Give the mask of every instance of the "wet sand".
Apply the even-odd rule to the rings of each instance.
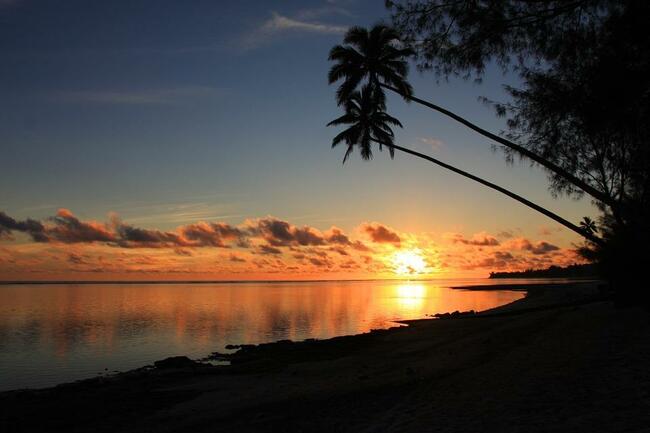
[[[650,431],[650,316],[645,310],[633,308],[617,309],[593,284],[529,286],[526,299],[478,314],[452,315],[447,319],[408,321],[409,326],[322,341],[286,342],[244,347],[229,357],[231,365],[217,367],[185,360],[172,361],[107,378],[99,378],[37,391],[15,391],[0,393],[0,431],[25,432],[67,431],[186,432],[220,431],[233,432],[458,432],[462,431],[539,432],[575,432]]]

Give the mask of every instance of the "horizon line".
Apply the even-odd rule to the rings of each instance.
[[[57,284],[232,284],[255,283],[297,283],[310,282],[314,283],[321,282],[358,282],[381,281],[432,281],[448,279],[463,279],[467,278],[476,279],[491,279],[488,277],[458,277],[454,278],[424,278],[420,279],[414,278],[380,278],[358,279],[323,279],[269,280],[254,279],[248,280],[0,280],[0,285]]]

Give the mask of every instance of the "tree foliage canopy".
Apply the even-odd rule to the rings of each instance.
[[[520,75],[521,85],[506,88],[510,95],[510,101],[493,102],[497,114],[507,118],[507,136],[604,192],[619,205],[612,208],[602,207],[601,231],[611,247],[605,253],[613,262],[624,256],[630,261],[635,242],[645,245],[649,240],[647,222],[650,218],[650,154],[649,150],[650,90],[650,2],[643,0],[407,0],[385,2],[392,15],[393,24],[407,46],[412,49],[419,69],[432,71],[439,77],[457,76],[480,79],[489,63]],[[552,192],[579,195],[580,191],[562,177],[549,173]]]

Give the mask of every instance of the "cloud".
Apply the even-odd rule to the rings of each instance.
[[[239,229],[228,224],[219,222],[215,223],[201,222],[189,225],[182,227],[181,231],[186,240],[193,241],[195,246],[211,246],[224,248],[228,247],[226,241],[238,240],[239,245],[242,246],[246,244],[244,232]]]
[[[45,229],[42,223],[32,219],[27,219],[23,221],[18,221],[8,216],[4,212],[0,211],[0,239],[7,238],[11,239],[11,232],[16,231],[26,233],[30,235],[35,242],[46,242],[47,238],[43,233],[44,229]]]
[[[541,241],[534,245],[529,249],[532,253],[537,255],[546,254],[550,252],[559,250],[560,248],[557,246],[544,241]]]
[[[260,245],[258,248],[259,253],[265,255],[277,255],[282,254],[282,251],[279,249],[269,245]]]
[[[510,248],[528,251],[535,255],[543,255],[561,249],[557,246],[549,243],[545,241],[540,241],[534,244],[527,239],[523,238],[516,238],[508,242],[508,245]]]
[[[260,31],[267,34],[270,34],[289,31],[295,31],[328,34],[342,34],[346,32],[347,27],[328,24],[324,24],[315,22],[301,21],[297,19],[292,19],[274,12],[273,11],[272,17],[261,26]]]
[[[299,228],[285,221],[280,220],[273,217],[268,217],[248,222],[249,232],[253,235],[259,235],[271,245],[276,247],[283,246],[318,246],[325,245],[325,240],[320,232],[313,228],[306,226]]]
[[[490,246],[488,247],[497,246],[501,243],[494,237],[484,232],[480,232],[473,235],[472,239],[466,239],[463,235],[459,233],[454,233],[446,234],[443,236],[451,240],[455,243],[459,243],[467,245],[480,246]]]
[[[69,253],[67,258],[68,262],[69,262],[76,265],[84,265],[88,264],[85,257],[82,255],[74,253]]]
[[[348,256],[349,254],[344,248],[340,247],[330,247],[330,251],[332,251],[344,256]]]
[[[328,268],[332,267],[332,263],[328,260],[325,258],[326,259],[316,258],[308,258],[309,262],[315,266],[320,267],[326,267]]]
[[[368,234],[372,241],[376,243],[390,243],[399,246],[401,242],[401,240],[398,234],[387,227],[381,224],[377,223],[365,223],[361,225],[361,230]]]
[[[175,231],[162,231],[154,229],[139,228],[123,222],[117,217],[113,216],[109,225],[93,221],[81,221],[67,209],[59,209],[56,215],[45,220],[45,224],[32,219],[17,221],[0,211],[0,238],[9,238],[12,232],[21,232],[29,234],[35,242],[92,243],[96,242],[126,248],[169,248],[192,247],[212,247],[227,248],[231,246],[227,243],[234,243],[241,247],[247,247],[246,233],[239,229],[228,224],[220,222],[207,223],[203,222],[178,227]]]
[[[360,267],[358,263],[351,259],[339,265],[340,268],[343,269],[357,269]]]
[[[357,240],[357,241],[352,242],[351,245],[352,248],[358,251],[367,252],[372,252],[373,250],[367,246],[362,242]]]
[[[234,254],[230,254],[229,259],[232,262],[236,262],[241,263],[246,262],[246,259],[243,258],[238,255],[233,253]]]
[[[54,97],[61,102],[75,103],[113,104],[122,105],[151,105],[170,104],[184,100],[206,97],[213,97],[221,94],[221,90],[213,87],[201,86],[176,87],[175,88],[142,90],[122,91],[88,90],[90,91],[73,91],[61,92]]]
[[[115,225],[116,231],[119,237],[115,242],[120,246],[128,248],[157,248],[187,246],[191,245],[176,233],[170,232],[163,232],[158,230],[142,229],[118,221]]]
[[[509,261],[500,259],[497,257],[486,257],[474,262],[463,265],[462,269],[468,270],[481,269],[502,269],[508,266]]]
[[[368,252],[372,250],[364,244],[360,240],[351,241],[349,237],[344,234],[342,230],[336,227],[331,227],[324,235],[326,241],[331,245],[331,244],[343,246],[348,246],[358,251]],[[345,251],[342,248],[334,247],[332,249],[343,254],[341,251]]]
[[[289,272],[293,275],[329,272],[344,272],[384,274],[392,272],[390,264],[392,247],[418,248],[431,269],[444,272],[494,270],[516,270],[545,267],[551,264],[566,265],[578,260],[575,251],[561,248],[546,241],[532,241],[523,237],[499,239],[485,232],[476,233],[469,238],[459,233],[442,234],[447,244],[439,244],[430,234],[400,233],[379,222],[362,223],[354,233],[367,239],[367,245],[334,226],[322,231],[310,226],[298,226],[272,216],[247,220],[237,225],[219,221],[202,221],[164,230],[142,227],[121,221],[115,214],[106,223],[80,219],[67,209],[59,209],[54,216],[38,220],[32,219],[18,220],[0,211],[0,240],[12,244],[0,250],[0,272],[32,272],[60,272],[68,268],[71,272],[121,272],[202,273]],[[11,237],[23,233],[38,242],[26,243]],[[249,250],[231,249],[223,254],[211,250],[242,247]],[[148,249],[144,254],[137,249]]]
[[[244,48],[254,48],[266,42],[271,38],[278,35],[290,33],[334,34],[342,34],[347,31],[347,27],[311,21],[313,19],[325,15],[324,11],[319,12],[315,10],[310,11],[301,11],[296,18],[292,18],[273,12],[270,18],[249,35],[242,41]]]
[[[350,245],[351,242],[348,236],[344,234],[342,230],[336,227],[332,227],[330,230],[325,233],[325,237],[328,242],[331,243],[343,245]]]
[[[505,231],[501,231],[495,235],[499,238],[508,239],[513,237],[514,235],[514,233],[510,230],[503,230]]]
[[[28,233],[36,242],[91,243],[103,243],[113,247],[132,248],[170,248],[174,249],[208,247],[223,248],[239,247],[246,249],[259,244],[262,240],[267,246],[262,249],[262,253],[276,253],[280,247],[287,247],[296,251],[304,247],[333,247],[342,255],[347,254],[346,247],[359,251],[370,251],[361,241],[353,241],[340,229],[333,227],[324,234],[311,226],[297,226],[271,216],[247,221],[242,226],[235,226],[222,222],[201,222],[180,226],[173,230],[165,231],[138,227],[124,222],[116,215],[112,215],[109,223],[101,223],[94,221],[82,221],[66,209],[59,209],[56,215],[46,219],[42,222],[31,219],[19,221],[0,211],[0,239],[10,239],[13,232]],[[390,236],[379,228],[376,237]],[[314,254],[319,250],[308,250]]]
[[[54,223],[54,226],[46,228],[44,234],[49,240],[53,239],[65,243],[79,243],[102,242],[113,242],[117,239],[114,234],[110,232],[106,225],[92,221],[88,222],[83,222],[76,218],[68,209],[59,209],[56,216],[49,219]]]
[[[428,145],[431,146],[432,150],[437,150],[441,148],[444,144],[441,140],[435,138],[427,137],[418,137],[418,140],[423,143]]]

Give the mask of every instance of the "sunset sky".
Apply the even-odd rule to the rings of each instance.
[[[340,113],[334,99],[335,88],[327,86],[328,52],[350,25],[370,25],[388,17],[381,0],[272,1],[242,2],[138,0],[104,2],[27,0],[0,0],[0,280],[130,280],[408,278],[485,276],[490,272],[579,262],[573,250],[579,238],[543,216],[499,194],[431,164],[399,153],[392,162],[386,153],[376,152],[374,161],[364,162],[356,154],[342,166],[343,150],[329,148],[335,129],[324,126]],[[508,165],[488,141],[436,113],[391,97],[388,110],[405,124],[397,133],[396,143],[424,152],[509,188],[574,222],[596,213],[588,200],[554,199],[548,191],[545,173],[525,162]],[[411,79],[416,95],[444,106],[497,133],[506,126],[478,97],[505,101],[502,83],[518,84],[496,68],[489,69],[482,84],[461,80],[439,81],[430,73],[419,74],[413,67]]]

